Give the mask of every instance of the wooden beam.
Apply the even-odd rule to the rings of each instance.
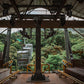
[[[53,19],[57,16],[56,15],[52,15],[48,14],[49,15],[43,14],[31,14],[27,15],[21,14],[20,17],[21,15],[21,19],[34,19],[34,17],[40,17],[42,19]],[[18,18],[18,16],[16,15],[13,17]]]
[[[16,4],[15,0],[10,0],[11,3],[14,9],[17,14],[19,19],[20,19],[20,13]]]
[[[42,21],[41,28],[80,28],[84,28],[84,21],[66,21],[66,24],[62,27],[60,25],[60,21],[51,21],[45,20],[47,21]],[[35,28],[36,25],[35,24],[33,20],[16,20],[15,23],[14,27],[12,27],[9,20],[0,20],[0,27],[3,28],[1,27],[5,28],[9,27],[7,28]]]
[[[27,5],[26,13],[28,11],[30,7],[34,0],[31,0],[29,4],[30,5]]]
[[[32,0],[31,3],[30,2],[27,6],[26,4],[24,5],[25,4],[21,5],[17,5],[18,8],[24,8],[28,7],[33,8],[40,8],[38,7],[47,8],[53,8],[57,6],[49,5],[47,3],[47,7],[46,5],[32,5]],[[12,8],[13,6],[9,4],[9,7]]]
[[[82,34],[74,28],[72,29],[77,32],[77,33],[83,37],[84,37],[84,35]]]
[[[62,8],[64,8],[64,4],[66,3],[66,0],[63,0],[60,7],[58,8],[55,19],[53,20],[57,20],[57,19],[60,15]]]
[[[46,1],[47,0],[43,0],[46,6],[48,5]]]

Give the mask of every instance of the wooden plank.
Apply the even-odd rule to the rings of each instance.
[[[57,71],[59,72],[63,75],[71,79],[75,82],[79,84],[84,84],[84,82],[70,75],[59,70]]]
[[[0,79],[0,84],[4,83],[4,82],[12,77],[16,74],[20,72],[22,70],[19,70],[10,75],[1,80]]]
[[[60,22],[58,21],[51,21],[45,20],[47,21],[43,21],[41,25],[41,28],[84,28],[84,21],[66,21],[66,24],[62,27],[60,26]],[[15,21],[15,25],[12,27],[9,20],[0,20],[0,27],[3,28],[1,27],[5,28],[9,27],[7,28],[35,28],[36,25],[35,24],[33,20],[17,20]]]
[[[28,78],[32,76],[32,74],[18,74],[18,76],[16,80],[12,81],[11,80],[7,83],[12,84],[73,84],[71,83],[72,81],[68,79],[60,79],[58,75],[54,73],[50,73],[52,74],[45,74],[46,77],[49,77],[50,81],[51,82],[40,82],[42,81],[38,82],[40,81],[36,82],[27,82],[29,83],[25,82],[29,79]]]
[[[0,80],[1,80],[10,75],[10,69],[6,68],[2,68],[1,70],[0,68]]]

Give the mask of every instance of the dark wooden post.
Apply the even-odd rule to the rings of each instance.
[[[40,75],[41,71],[41,21],[38,19],[36,22],[36,73],[39,73]]]
[[[5,46],[6,44],[6,47],[5,51],[6,49],[5,54],[5,62],[8,62],[9,60],[9,55],[10,43],[11,32],[11,28],[8,28],[7,33],[6,42]]]
[[[35,17],[34,20],[35,20],[36,28],[36,71],[34,75],[32,76],[32,80],[45,80],[45,76],[43,74],[42,76],[41,69],[41,25],[42,19],[39,18],[41,17]]]
[[[66,53],[66,57],[67,61],[70,61],[70,59],[73,59],[71,48],[70,39],[69,41],[69,36],[67,28],[64,29],[65,33],[65,43]]]

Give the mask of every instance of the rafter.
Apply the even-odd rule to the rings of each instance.
[[[29,4],[30,5],[27,5],[26,13],[28,11],[34,0],[31,0]]]
[[[51,4],[51,0],[48,0],[49,4]]]
[[[82,34],[74,28],[72,29],[75,31],[83,37],[84,37],[84,35]]]
[[[56,21],[59,16],[61,12],[62,8],[64,8],[64,5],[66,1],[67,0],[63,0],[63,1],[56,14],[56,15],[55,19]]]
[[[20,20],[21,16],[20,18],[20,12],[19,11],[16,3],[15,0],[10,0],[11,3],[13,7],[19,18]]]
[[[46,1],[47,0],[43,0],[46,6],[48,5]]]

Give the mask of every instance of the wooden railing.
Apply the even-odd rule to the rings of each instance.
[[[41,72],[43,73],[48,70],[49,74],[50,72],[50,65],[48,64],[41,64]],[[27,74],[29,70],[30,71],[34,73],[35,73],[36,69],[35,65],[36,66],[35,64],[28,64],[27,67]],[[47,66],[47,67],[44,71],[43,66]],[[34,67],[34,70],[31,69],[31,67]]]
[[[3,63],[3,67],[10,68],[10,75],[12,72],[12,65],[13,61],[11,60],[9,61],[4,64]]]
[[[27,67],[27,74],[29,70],[30,71],[34,73],[35,73],[36,70],[35,65],[36,64],[28,64]],[[34,67],[34,70],[31,69],[31,67]]]
[[[72,67],[72,64],[69,62],[65,60],[63,60],[63,70],[65,73],[65,69],[68,67]]]
[[[41,64],[41,72],[43,73],[48,70],[49,74],[50,72],[50,65],[48,64]],[[43,66],[47,66],[47,68],[43,70]]]

